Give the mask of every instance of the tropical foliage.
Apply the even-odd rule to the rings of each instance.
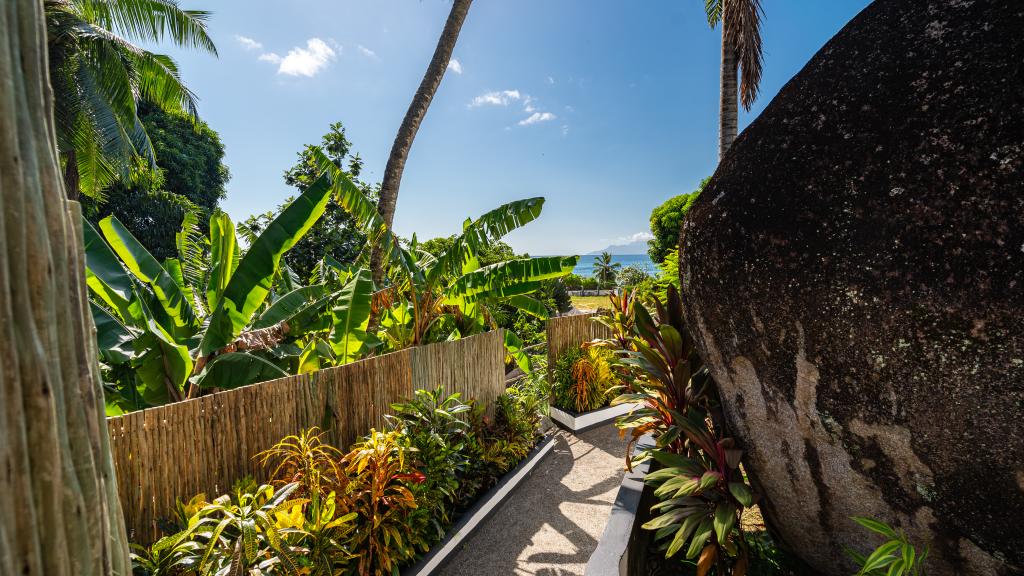
[[[156,156],[148,134],[138,115],[138,102],[143,101],[168,112],[183,112],[196,119],[196,98],[182,82],[177,65],[170,57],[143,49],[139,44],[153,44],[168,40],[178,47],[195,48],[216,54],[216,49],[206,30],[207,12],[181,9],[173,0],[48,0],[44,3],[46,14],[50,76],[54,94],[54,113],[59,155],[65,172],[65,183],[69,198],[77,199],[80,193],[102,199],[104,189],[117,179],[131,182],[156,166]]]
[[[219,202],[225,196],[226,184],[230,177],[229,170],[223,163],[225,150],[218,134],[205,123],[180,113],[166,112],[145,102],[139,102],[138,115],[149,137],[156,157],[157,169],[146,171],[146,178],[138,178],[132,182],[117,180],[106,189],[106,202],[100,202],[88,197],[82,198],[83,210],[94,225],[107,216],[114,215],[150,253],[160,260],[177,256],[176,236],[187,213],[195,213],[201,230],[206,234],[209,217],[215,212]]]
[[[622,268],[617,272],[616,282],[619,288],[633,288],[649,279],[650,275],[646,269],[637,265],[630,265]]]
[[[199,236],[194,218],[188,219],[178,237],[179,257],[158,262],[114,216],[102,219],[97,227],[85,223],[87,281],[93,296],[91,307],[96,325],[101,359],[105,368],[108,410],[130,410],[199,395],[203,389],[233,387],[287,375],[288,360],[269,356],[284,334],[301,331],[306,326],[297,315],[308,309],[314,296],[323,296],[324,287],[303,287],[288,291],[290,276],[281,266],[281,257],[322,214],[331,190],[326,177],[293,202],[264,233],[252,241],[243,256],[231,219],[221,212],[211,217],[208,238]],[[351,323],[344,323],[340,329],[347,331],[334,340],[347,339]],[[265,305],[272,294],[278,296],[270,306]]]
[[[575,267],[576,258],[515,258],[481,266],[478,255],[493,248],[502,236],[540,216],[543,197],[512,202],[465,223],[463,231],[438,256],[419,250],[415,237],[407,248],[384,226],[367,195],[319,148],[310,153],[325,171],[258,233],[246,228],[240,239],[229,216],[219,212],[210,217],[207,235],[200,234],[196,214],[189,213],[176,239],[177,256],[158,261],[115,216],[104,217],[95,228],[86,222],[87,276],[107,390],[108,410],[113,413],[194,397],[212,389],[224,389],[350,362],[370,354],[458,338],[498,328],[495,311],[512,309],[544,320],[549,308],[532,296],[548,281],[562,277]],[[327,254],[314,266],[306,283],[300,282],[283,258],[313,228],[332,201],[349,215],[366,239],[389,248],[390,284],[376,288],[366,269],[343,265]],[[530,369],[520,339],[513,331],[504,332],[509,355],[526,370]],[[374,309],[383,317],[375,330],[368,325]],[[356,263],[367,264],[369,250],[364,247]]]
[[[304,282],[308,282],[313,276],[323,260],[329,258],[342,265],[352,265],[366,244],[366,236],[351,215],[343,209],[332,195],[322,216],[307,233],[284,257],[285,263]],[[358,154],[352,152],[353,145],[347,137],[345,129],[339,121],[330,125],[319,146],[307,145],[299,152],[297,162],[283,174],[286,185],[294,187],[301,193],[306,191],[320,175],[317,151],[319,150],[361,190],[368,200],[375,203],[378,193],[378,186],[360,181],[363,162]],[[289,198],[274,211],[249,217],[240,227],[246,235],[258,235],[289,205],[293,198]]]
[[[482,408],[440,391],[417,391],[414,397],[395,407],[388,431],[373,430],[344,453],[324,441],[325,433],[315,428],[285,438],[256,457],[274,479],[269,484],[258,486],[250,479],[238,480],[231,492],[208,503],[203,493],[185,503],[179,502],[175,520],[168,525],[170,533],[148,547],[134,546],[135,573],[156,576],[205,576],[211,574],[317,575],[356,574],[363,576],[390,575],[414,561],[447,532],[456,516],[527,455],[538,439],[539,399],[532,395],[533,389],[513,387],[496,402],[494,420],[484,417]]]
[[[930,553],[927,545],[920,551],[911,543],[906,534],[893,528],[887,524],[871,518],[853,517],[854,521],[865,529],[883,537],[885,541],[868,555],[864,556],[852,550],[846,550],[858,567],[857,576],[921,576],[925,575],[924,566]]]
[[[715,386],[695,349],[682,315],[682,304],[675,287],[668,287],[668,302],[654,301],[655,317],[642,305],[632,304],[632,324],[624,322],[621,312],[627,308],[625,304],[618,306],[619,313],[604,321],[620,334],[631,328],[631,341],[619,350],[621,361],[631,376],[630,391],[617,397],[612,404],[639,403],[640,407],[618,420],[617,425],[630,436],[628,455],[641,437],[649,434],[654,437],[654,446],[640,451],[638,455],[627,459],[628,466],[653,458],[652,470],[645,481],[656,487],[654,494],[660,501],[652,507],[653,519],[643,525],[653,531],[667,558],[685,550],[684,557],[696,562],[697,574],[745,574],[750,560],[749,546],[739,527],[741,512],[755,503],[756,496],[740,469],[742,453],[733,439],[725,436]]]
[[[650,218],[650,228],[653,238],[648,241],[648,253],[652,261],[658,264],[667,261],[669,252],[678,249],[681,225],[685,216],[709,180],[710,177],[703,179],[693,192],[678,195],[670,198],[652,210]]]
[[[614,369],[615,355],[607,348],[592,346],[587,347],[570,347],[558,357],[553,373],[552,392],[552,404],[556,407],[581,413],[598,409],[608,405],[611,391],[620,384]]]

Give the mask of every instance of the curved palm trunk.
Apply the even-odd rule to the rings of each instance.
[[[726,152],[731,146],[737,135],[738,120],[737,61],[735,46],[727,39],[726,28],[729,24],[723,21],[722,32],[721,76],[720,81],[721,90],[720,97],[720,126],[719,149],[719,162],[723,159]]]
[[[65,201],[52,121],[52,97],[46,65],[46,31],[41,0],[9,0],[0,5],[0,207],[0,359],[0,506],[6,518],[0,525],[0,573],[38,576],[131,574],[124,523],[118,498],[105,420],[93,325],[85,292],[81,221],[78,203]]]
[[[427,70],[404,118],[394,141],[384,173],[377,209],[388,226],[392,225],[402,175],[414,138],[445,73],[472,0],[454,0],[452,8]],[[384,278],[384,265],[382,252],[375,246],[371,254],[371,265],[374,281],[378,288],[382,286]],[[371,325],[375,326],[377,317],[376,313],[371,319]]]

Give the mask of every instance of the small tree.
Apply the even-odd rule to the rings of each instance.
[[[670,198],[652,210],[650,221],[650,228],[654,237],[648,241],[648,254],[654,263],[659,264],[664,261],[668,252],[677,249],[679,240],[680,228],[684,217],[709,180],[711,178],[704,178],[695,191]]]
[[[621,266],[621,263],[612,261],[612,255],[608,252],[603,252],[595,259],[594,266],[594,274],[598,281],[600,287],[607,287],[613,285],[616,280],[618,270]]]

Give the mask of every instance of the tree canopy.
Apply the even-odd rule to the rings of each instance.
[[[308,279],[316,266],[326,255],[330,255],[340,264],[352,264],[366,244],[366,237],[356,222],[337,202],[333,195],[327,205],[324,215],[285,256],[285,262],[301,279]],[[360,188],[363,193],[375,203],[379,190],[379,185],[372,185],[358,180],[363,164],[358,154],[352,152],[352,144],[347,138],[341,121],[330,124],[328,131],[321,139],[320,150]],[[307,145],[298,155],[297,163],[285,172],[284,177],[286,183],[297,188],[300,193],[306,191],[320,173],[313,145]],[[274,211],[250,217],[243,225],[245,229],[258,234],[293,200],[289,198]]]
[[[200,228],[205,232],[210,216],[226,193],[225,187],[231,175],[223,161],[225,150],[218,134],[205,123],[179,113],[168,113],[155,106],[142,103],[139,107],[140,118],[148,134],[157,158],[157,170],[147,170],[131,183],[119,180],[110,187],[102,204],[90,198],[83,198],[90,220],[95,223],[112,214],[158,259],[178,256],[174,236],[181,228],[184,215],[189,211],[197,212]]]
[[[680,226],[684,217],[710,178],[704,178],[694,192],[677,195],[667,200],[652,211],[650,221],[650,227],[654,238],[648,241],[649,248],[648,253],[653,262],[660,263],[664,261],[668,252],[678,248]]]

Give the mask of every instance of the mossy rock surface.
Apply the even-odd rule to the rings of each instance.
[[[801,557],[824,574],[852,573],[843,547],[866,551],[880,543],[849,519],[852,515],[875,517],[901,528],[932,548],[929,574],[1019,574],[1024,567],[1024,3],[1017,0],[878,0],[856,17],[797,74],[739,138],[691,210],[681,232],[681,270],[688,321],[720,387],[730,421],[748,451],[748,465],[767,500],[763,506],[768,521]]]

